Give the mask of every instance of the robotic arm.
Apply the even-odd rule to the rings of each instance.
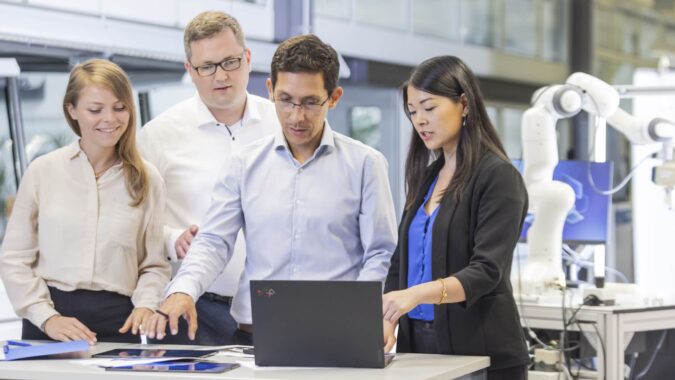
[[[675,163],[672,159],[673,143],[675,136],[675,122],[661,118],[643,120],[637,119],[619,108],[619,93],[610,85],[599,79],[584,73],[573,73],[563,84],[544,87],[533,94],[532,107],[525,112],[522,121],[522,134],[524,179],[529,195],[530,212],[535,217],[528,233],[528,260],[522,274],[522,285],[521,294],[535,296],[564,285],[565,278],[561,266],[562,236],[565,220],[575,201],[574,192],[568,184],[552,180],[554,170],[558,163],[557,137],[555,127],[558,120],[574,116],[583,110],[598,117],[606,119],[609,124],[621,132],[634,144],[662,143],[665,163],[655,168],[654,179],[657,184],[665,186],[668,202],[670,192],[675,184]]]

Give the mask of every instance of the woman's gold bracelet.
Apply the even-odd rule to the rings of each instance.
[[[439,305],[443,303],[448,294],[447,295],[447,290],[445,282],[442,278],[437,279],[442,285],[442,289],[441,296],[439,300],[436,304]]]

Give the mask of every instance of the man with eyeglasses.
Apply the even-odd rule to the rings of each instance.
[[[167,193],[165,236],[165,252],[176,270],[188,249],[210,204],[212,191],[221,168],[227,165],[233,150],[277,131],[279,127],[273,104],[268,100],[247,93],[252,51],[246,47],[243,31],[235,18],[222,12],[205,12],[196,16],[184,30],[185,66],[197,90],[194,96],[175,105],[155,118],[141,129],[139,143],[143,156],[156,166],[166,183]],[[180,344],[223,345],[230,344],[237,324],[230,313],[230,306],[243,268],[244,256],[244,244],[241,236],[235,244],[234,257],[220,275],[213,278],[197,301],[200,330],[195,342],[188,339],[185,327],[182,334],[168,337],[165,343]]]
[[[260,140],[235,153],[229,166],[225,169],[214,189],[213,202],[181,268],[167,289],[168,296],[148,327],[149,335],[163,336],[168,321],[172,335],[178,332],[177,320],[183,315],[187,316],[190,336],[194,336],[197,329],[194,301],[232,257],[231,246],[240,228],[244,228],[247,244],[245,269],[232,305],[232,313],[239,324],[235,339],[237,344],[252,344],[254,327],[252,323],[249,281],[253,279],[302,280],[385,280],[396,241],[396,219],[387,173],[387,162],[381,153],[355,140],[332,131],[326,119],[328,110],[336,107],[344,91],[338,84],[339,61],[335,50],[311,34],[292,38],[280,44],[272,60],[271,77],[266,82],[282,128],[274,135]]]

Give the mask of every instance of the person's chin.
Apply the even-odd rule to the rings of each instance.
[[[426,148],[431,151],[434,150],[436,150],[440,148],[439,144],[438,144],[431,140],[429,140],[423,142]]]

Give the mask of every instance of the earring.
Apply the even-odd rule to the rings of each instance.
[[[464,116],[462,120],[462,127],[465,127],[466,121],[466,116]]]

